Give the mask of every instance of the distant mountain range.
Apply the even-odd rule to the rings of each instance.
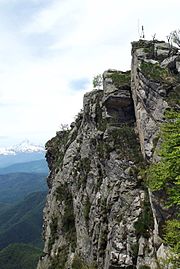
[[[44,147],[40,145],[36,145],[32,143],[28,140],[25,140],[20,143],[20,144],[12,146],[13,147],[0,147],[0,155],[16,155],[20,153],[27,153],[40,152],[44,152],[45,150],[45,148]]]
[[[27,244],[19,243],[15,243],[17,244],[11,244],[9,245],[5,248],[0,251],[0,268],[3,269],[33,269],[37,268],[37,264],[40,256],[42,253],[41,249],[37,248],[38,247],[31,246]]]
[[[38,247],[42,247],[42,238],[41,238],[43,218],[43,210],[47,193],[46,191],[44,192],[39,192],[31,193],[20,202],[16,205],[11,205],[11,207],[5,211],[0,213],[0,249],[5,247],[12,243],[28,243]]]
[[[0,175],[12,173],[41,173],[48,174],[48,168],[47,163],[45,159],[40,159],[42,160],[38,160],[21,163],[17,163],[4,167],[0,168]]]
[[[35,192],[43,191],[47,191],[47,189],[46,178],[47,174],[23,173],[9,173],[11,174],[0,175],[0,203],[10,204],[11,203],[16,203],[23,200],[28,194]]]
[[[42,236],[43,210],[47,193],[46,191],[44,192],[39,192],[31,193],[20,202],[14,205],[10,203],[8,206],[4,206],[4,210],[3,210],[3,205],[1,202],[0,213],[0,269],[36,269],[39,257],[42,253]]]
[[[48,168],[45,159],[45,151],[44,147],[32,144],[27,140],[15,146],[6,148],[0,148],[0,269],[36,269],[38,260],[42,252],[42,236],[43,210],[45,203],[47,192],[47,187],[46,178],[48,174]]]

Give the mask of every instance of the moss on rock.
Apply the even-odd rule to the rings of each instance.
[[[111,78],[113,83],[117,88],[125,85],[129,85],[130,87],[131,77],[131,71],[123,72],[115,71],[108,75],[109,78]]]
[[[168,84],[173,82],[174,79],[173,78],[170,74],[167,68],[164,68],[159,65],[159,63],[154,63],[142,61],[141,64],[140,68],[143,74],[149,79],[151,79],[158,82],[163,82]]]

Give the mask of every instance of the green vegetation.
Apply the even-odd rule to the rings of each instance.
[[[167,242],[173,249],[175,253],[180,253],[180,221],[179,221],[175,219],[173,220],[168,220],[164,229],[165,237],[165,242]]]
[[[93,87],[94,89],[98,89],[101,88],[103,81],[102,75],[100,74],[96,75],[93,79]]]
[[[45,181],[46,174],[24,173],[11,173],[13,174],[0,175],[0,203],[9,203],[7,204],[16,203],[22,201],[29,193],[41,191],[45,191],[47,190],[46,179]]]
[[[98,146],[97,144],[97,149],[100,158],[109,158],[109,155],[111,151],[116,150],[119,155],[120,156],[127,159],[128,160],[132,160],[138,163],[142,161],[142,155],[140,150],[140,146],[137,139],[136,135],[134,131],[134,127],[126,124],[122,124],[121,126],[117,127],[112,127],[108,129],[108,136],[105,141],[99,141]]]
[[[104,215],[103,218],[104,218],[103,221],[104,226],[102,227],[101,228],[100,238],[99,243],[99,257],[104,257],[105,255],[105,253],[107,245],[108,240],[107,238],[108,234],[107,219],[107,215]]]
[[[156,190],[163,189],[167,193],[168,201],[169,206],[174,205],[180,205],[180,188],[179,190],[180,178],[179,174],[180,168],[180,112],[170,111],[166,113],[166,117],[168,121],[161,126],[161,132],[160,136],[163,141],[160,148],[159,153],[161,157],[161,161],[155,164],[151,165],[148,171],[148,176],[147,180],[149,185],[152,190]]]
[[[48,251],[50,252],[57,236],[58,219],[57,217],[53,217],[55,218],[52,218],[50,225],[51,235],[48,242]]]
[[[135,231],[136,229],[136,234],[138,238],[142,235],[143,237],[148,238],[149,238],[153,229],[154,222],[153,220],[153,216],[149,200],[148,199],[148,195],[146,192],[143,207],[143,209],[140,215],[138,220],[137,221],[134,225]]]
[[[78,170],[80,173],[78,180],[78,185],[79,189],[80,187],[85,188],[88,174],[90,170],[91,167],[90,166],[91,162],[90,158],[86,157],[84,158],[79,160],[78,169]]]
[[[133,243],[135,244],[131,245],[131,249],[133,261],[133,264],[136,264],[137,262],[138,253],[139,249],[139,243]]]
[[[0,269],[36,269],[38,260],[41,255],[43,245],[42,238],[43,210],[47,193],[47,187],[45,178],[47,174],[18,172],[0,175]],[[27,171],[37,171],[45,166],[47,167],[44,160],[15,164],[3,169],[4,172]]]
[[[170,107],[175,107],[180,106],[180,84],[179,84],[172,90],[174,91],[170,91],[167,98],[167,101]]]
[[[3,269],[36,269],[39,258],[41,254],[41,250],[32,246],[25,244],[12,244],[0,251],[0,268]]]
[[[144,75],[149,79],[151,79],[159,82],[169,83],[173,82],[173,78],[172,75],[171,77],[167,68],[164,68],[160,67],[159,63],[155,63],[155,64],[148,62],[142,61],[141,65],[140,67]]]
[[[131,71],[124,72],[114,71],[113,73],[108,76],[112,79],[112,81],[117,88],[121,86],[128,85],[130,86],[131,78]]]
[[[58,170],[62,168],[62,165],[65,152],[69,145],[69,144],[71,141],[69,141],[69,137],[70,130],[69,129],[65,129],[58,132],[57,132],[56,136],[47,142],[45,146],[48,151],[48,153],[47,158],[49,154],[54,162],[51,161],[51,168],[50,166],[51,171],[55,170],[59,171]],[[68,144],[68,140],[69,142]]]
[[[61,185],[57,188],[56,195],[56,196],[59,201],[63,201],[65,203],[65,207],[64,214],[62,217],[62,223],[63,227],[62,228],[65,235],[67,239],[67,242],[71,242],[71,246],[72,250],[74,250],[76,246],[76,235],[75,222],[73,204],[73,198],[71,193],[68,188],[68,186],[66,183],[65,185]],[[52,235],[53,239],[55,239],[57,228],[52,231]]]
[[[81,259],[77,256],[75,256],[73,260],[72,267],[72,269],[87,269],[88,268]]]
[[[95,111],[95,122],[97,126],[97,130],[98,129],[103,132],[106,130],[107,122],[107,120],[102,117],[102,106],[100,105],[102,98],[102,94],[103,96],[102,91],[101,93],[100,91],[96,97],[95,104],[96,104]]]
[[[153,40],[155,41],[149,41],[141,39],[138,41],[132,42],[132,45],[133,53],[136,49],[143,48],[147,50],[151,50],[153,47],[155,42],[157,41]]]
[[[68,189],[67,185],[68,184],[64,185],[60,185],[56,188],[56,192],[55,196],[56,194],[56,199],[60,201],[66,200],[66,196],[67,198],[66,193],[68,192],[67,187]]]
[[[151,55],[150,59],[151,58],[153,58],[153,56],[152,56],[154,52],[154,44],[152,44],[154,43],[150,44],[150,46],[143,48],[145,53],[149,54],[149,57]]]
[[[87,157],[85,158],[84,158],[80,160],[81,164],[81,168],[86,172],[88,173],[89,172],[91,167],[90,168],[91,160]]]
[[[43,219],[42,212],[45,204],[46,192],[36,192],[38,193],[33,193],[28,196],[21,202],[16,205],[10,207],[7,211],[3,211],[0,217],[0,249],[5,247],[12,243],[30,243],[35,246],[42,247],[42,241],[41,236]]]
[[[57,255],[55,256],[51,262],[51,265],[49,269],[63,269],[65,268],[66,260],[67,262],[68,252],[68,248],[69,247],[65,246],[60,248],[59,247]]]
[[[179,173],[180,169],[180,111],[172,111],[166,112],[166,117],[167,121],[161,126],[161,131],[160,135],[162,142],[159,152],[161,158],[160,162],[155,164],[151,164],[148,170],[147,177],[147,181],[152,191],[153,190],[162,190],[166,193],[167,206],[172,207],[178,207],[180,204],[180,177]],[[166,243],[170,246],[172,250],[175,255],[172,255],[174,264],[178,260],[178,256],[180,252],[180,231],[179,233],[180,225],[180,221],[176,219],[166,221],[164,229],[164,239]]]

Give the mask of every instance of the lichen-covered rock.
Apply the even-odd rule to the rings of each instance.
[[[141,148],[144,158],[150,162],[155,162],[159,160],[156,149],[160,146],[159,135],[160,125],[163,124],[165,111],[173,107],[174,108],[179,109],[180,87],[180,76],[178,68],[179,56],[178,49],[164,42],[154,41],[141,41],[132,43],[132,62],[131,83],[131,87],[135,110],[137,127],[140,141]],[[173,214],[172,209],[167,208],[166,203],[166,194],[161,190],[152,193],[149,189],[149,197],[154,220],[154,228],[152,241],[156,254],[158,262],[166,256],[167,252],[167,248],[163,246],[161,237],[162,233],[162,230],[165,220],[169,219]],[[166,268],[171,268],[171,266],[166,265]],[[156,268],[156,266],[151,265],[152,268]]]
[[[178,70],[176,66],[176,63],[179,58],[178,49],[164,42],[154,41],[142,41],[144,40],[132,43],[132,61],[131,84],[132,93],[136,117],[136,121],[139,135],[142,152],[146,159],[152,159],[156,144],[160,124],[164,121],[164,111],[169,107],[169,102],[171,98],[171,94],[177,85],[179,79]]]
[[[144,244],[140,245],[142,236],[146,242],[150,236],[153,226],[151,209],[147,208],[148,196],[137,177],[139,164],[142,160],[139,143],[134,130],[135,118],[130,88],[130,73],[108,71],[104,75],[104,90],[95,90],[85,95],[84,100],[84,111],[77,119],[71,130],[58,133],[56,137],[47,143],[47,158],[51,171],[48,180],[50,189],[44,214],[44,236],[45,240],[44,255],[39,263],[38,268],[75,268],[73,264],[76,256],[89,267],[102,269],[119,268],[136,268],[139,249],[142,263],[143,259]],[[155,257],[151,246],[151,253],[148,263]],[[150,223],[143,224],[145,217]]]
[[[139,172],[144,165],[145,161],[153,161],[158,157],[154,154],[159,126],[164,119],[164,112],[170,105],[176,105],[173,93],[179,91],[177,76],[179,71],[178,58],[178,50],[163,42],[141,40],[138,42],[134,42],[132,48],[132,71],[122,72],[115,70],[109,70],[103,73],[103,90],[98,89],[85,94],[84,99],[83,110],[79,113],[75,122],[71,125],[71,129],[61,131],[46,144],[47,152],[46,156],[50,170],[48,180],[49,192],[44,213],[44,253],[39,262],[38,269],[135,269],[149,268],[158,269],[158,258],[164,257],[165,253],[159,231],[162,216],[165,217],[169,214],[160,203],[160,193],[151,193],[144,184]]]

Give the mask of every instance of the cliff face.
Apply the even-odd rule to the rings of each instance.
[[[164,118],[164,111],[170,106],[175,106],[179,95],[179,80],[178,75],[180,71],[179,64],[180,66],[180,55],[177,48],[171,46],[164,42],[159,42],[141,41],[141,42],[132,42],[132,92],[133,97],[138,131],[140,139],[141,148],[143,156],[147,159],[152,159],[155,145],[155,142],[160,125]]]
[[[103,90],[97,89],[85,94],[84,99],[83,111],[79,113],[76,120],[71,126],[71,130],[57,132],[56,136],[47,142],[47,159],[51,173],[48,178],[49,193],[44,211],[44,253],[38,265],[38,269],[86,269],[141,268],[158,268],[157,261],[159,257],[163,257],[165,251],[159,235],[159,225],[169,213],[159,202],[159,194],[152,194],[145,186],[139,173],[145,162],[157,159],[153,153],[157,144],[156,139],[160,124],[163,120],[164,111],[170,105],[175,105],[173,99],[174,93],[178,92],[177,79],[180,63],[177,49],[169,47],[167,43],[161,42],[140,41],[132,43],[132,72],[122,72],[114,70],[108,70],[103,75]]]

